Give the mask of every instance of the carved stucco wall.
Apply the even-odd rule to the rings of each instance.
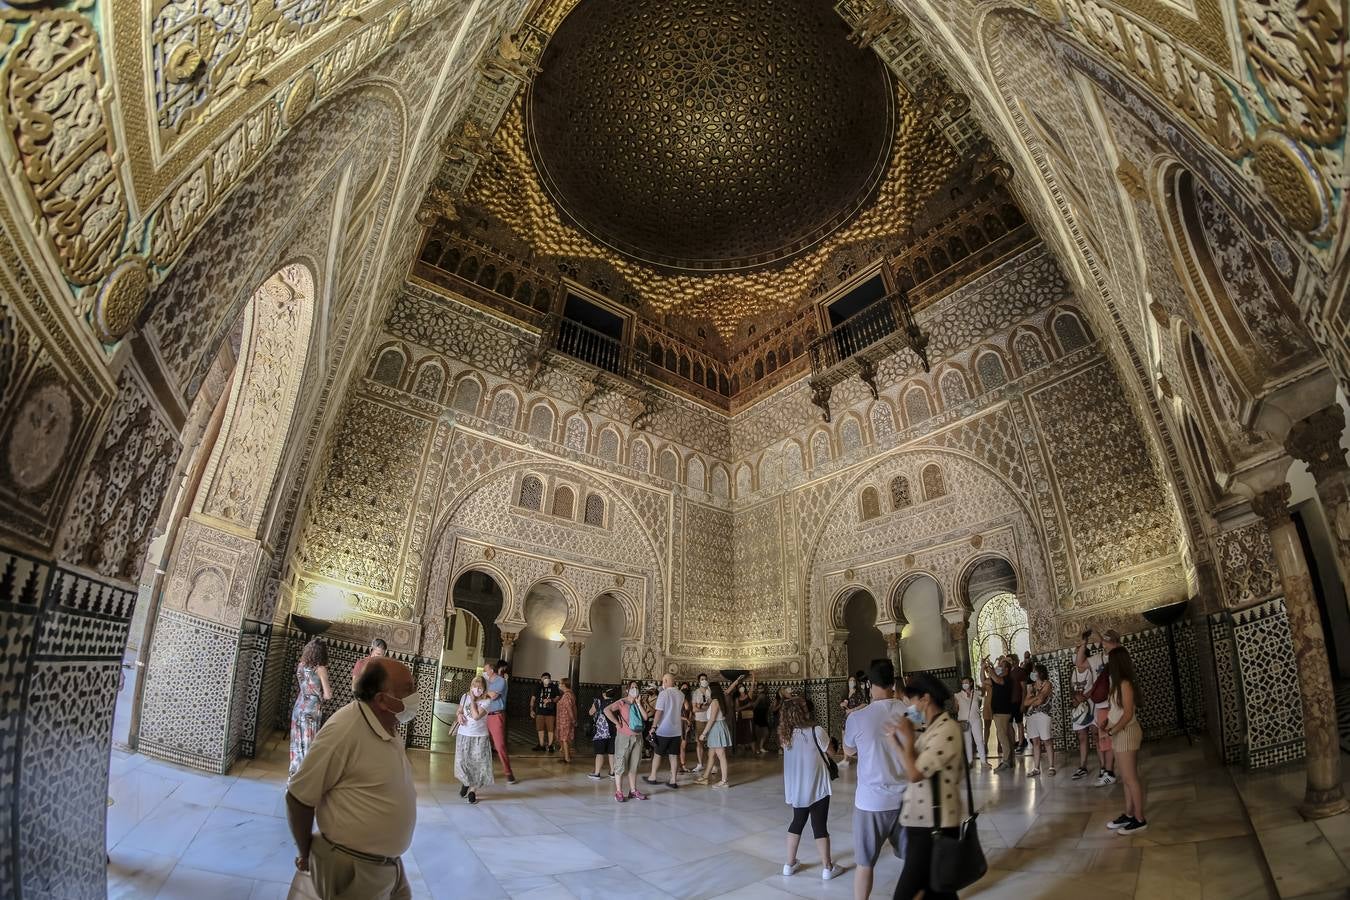
[[[796,675],[828,665],[807,655],[824,642],[829,601],[844,568],[888,570],[874,588],[883,602],[910,558],[926,558],[951,602],[959,602],[958,578],[970,560],[1000,553],[1016,567],[1039,646],[1058,646],[1087,610],[1133,625],[1140,609],[1186,591],[1172,498],[1113,367],[1069,302],[1069,288],[1042,249],[1034,247],[921,313],[935,339],[935,371],[922,374],[902,355],[886,361],[876,402],[861,385],[841,385],[833,423],[821,425],[798,382],[730,421],[705,412],[689,415],[676,397],[642,434],[630,428],[631,405],[619,395],[603,394],[585,411],[586,438],[561,443],[586,391],[577,375],[549,368],[531,389],[525,385],[525,354],[535,339],[532,333],[411,284],[395,304],[370,362],[371,374],[383,346],[400,351],[356,387],[337,432],[334,456],[308,517],[296,582],[302,608],[319,583],[338,587],[347,598],[353,627],[387,627],[427,654],[435,649],[452,578],[475,561],[500,580],[510,599],[502,628],[518,628],[524,589],[557,564],[556,580],[575,593],[574,622],[607,582],[583,589],[566,580],[572,567],[643,579],[642,665],[684,667],[752,660],[760,668]],[[518,508],[519,479],[528,470],[548,483],[569,479],[581,494],[595,488],[616,512],[613,535]],[[877,521],[859,523],[858,491],[867,483],[883,491],[902,472],[919,496],[927,462],[940,464],[947,495]],[[683,481],[700,470],[741,472],[733,499],[724,502]],[[448,374],[440,390],[419,397],[416,373],[433,362]],[[554,425],[529,432],[533,409],[546,402]],[[917,388],[929,399],[918,418],[903,397]],[[646,469],[669,448],[681,465]],[[464,546],[492,550],[496,559],[464,557]],[[1106,448],[1106,463],[1088,456],[1091,447]],[[805,450],[822,440],[828,460]],[[635,447],[650,447],[635,469]]]

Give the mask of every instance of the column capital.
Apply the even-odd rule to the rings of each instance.
[[[503,645],[513,645],[517,640],[519,636],[517,632],[505,631],[500,632]]]
[[[1293,424],[1284,442],[1285,449],[1292,456],[1305,462],[1316,480],[1320,482],[1348,470],[1344,451],[1339,442],[1345,426],[1344,412],[1337,403],[1320,409],[1309,416]]]
[[[580,656],[585,646],[584,642],[578,641],[572,641],[567,644],[568,651],[571,658],[575,658]]]
[[[882,634],[888,649],[893,650],[898,647],[900,638],[899,634],[895,632],[890,632]]]
[[[966,640],[968,632],[968,619],[954,620],[948,619],[948,626],[951,637],[954,643],[961,644]]]
[[[1252,497],[1251,504],[1253,510],[1262,521],[1268,530],[1272,531],[1291,522],[1288,506],[1291,490],[1286,482],[1257,493]]]

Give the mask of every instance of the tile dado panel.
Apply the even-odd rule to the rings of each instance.
[[[113,706],[107,699],[117,694],[122,655],[137,594],[130,586],[104,581],[11,551],[0,551],[0,694],[6,701],[0,716],[0,803],[12,813],[0,819],[0,896],[92,900],[106,896],[104,850],[107,780]]]

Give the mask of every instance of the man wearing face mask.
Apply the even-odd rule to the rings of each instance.
[[[987,657],[983,664],[983,678],[991,687],[990,703],[992,707],[995,732],[998,736],[1000,761],[994,772],[1014,768],[1014,751],[1011,719],[1016,706],[1013,700],[1013,680],[1009,672],[1006,659],[1000,658],[997,665],[991,665]]]
[[[410,847],[416,819],[416,795],[411,767],[397,727],[415,719],[423,699],[407,666],[387,657],[375,657],[368,661],[355,688],[356,699],[335,713],[317,735],[295,775],[289,781],[286,799],[288,823],[299,853],[294,863],[299,871],[308,873],[320,900],[357,896],[366,900],[409,900],[412,894],[400,857]],[[318,832],[312,830],[317,818]]]

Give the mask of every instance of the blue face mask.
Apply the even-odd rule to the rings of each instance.
[[[916,725],[921,725],[925,724],[924,716],[917,706],[910,705],[906,710],[905,715]]]

